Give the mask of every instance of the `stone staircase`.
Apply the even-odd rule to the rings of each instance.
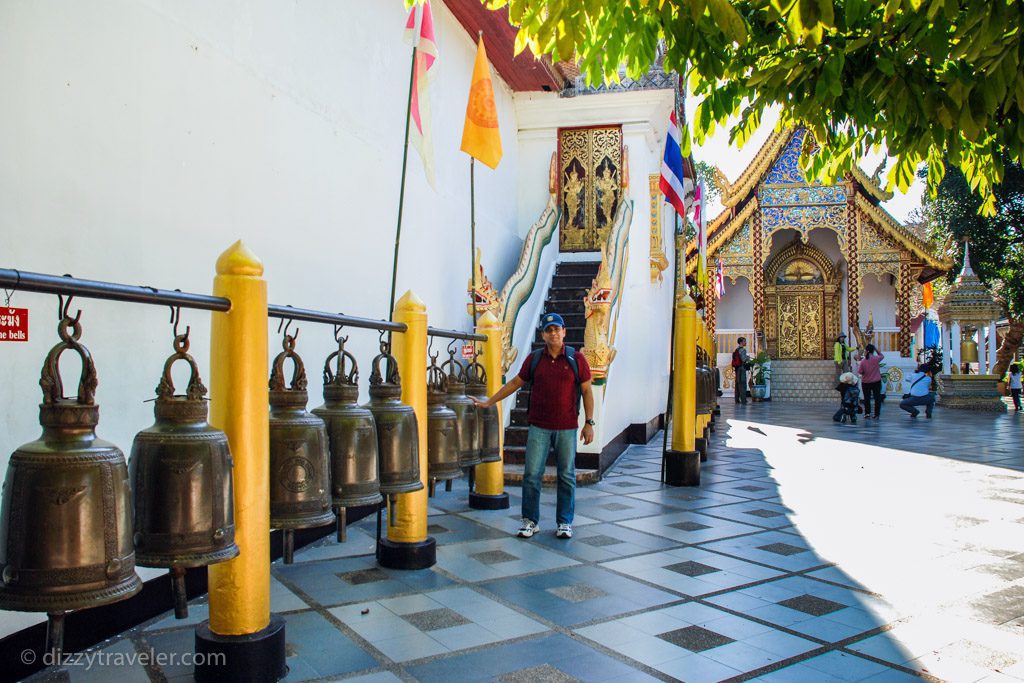
[[[826,403],[830,405],[838,401],[838,396],[835,390],[835,366],[832,360],[785,360],[773,359],[771,365],[771,400],[782,402]]]
[[[566,324],[565,343],[578,351],[583,348],[585,323],[583,299],[597,273],[600,262],[565,262],[557,265],[545,303],[544,312],[556,312],[562,316]],[[513,398],[515,404],[511,412],[510,425],[505,429],[504,455],[506,483],[521,484],[527,434],[527,408],[529,404],[530,387],[523,387]],[[599,453],[576,453],[577,483],[593,483],[599,479]],[[548,459],[544,479],[544,484],[553,484],[556,476],[554,454],[550,453]],[[538,329],[530,351],[545,347]],[[509,373],[518,372],[527,355],[522,353]]]

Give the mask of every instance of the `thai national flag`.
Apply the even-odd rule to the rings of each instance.
[[[681,151],[681,135],[674,109],[670,116],[668,129],[659,185],[661,191],[665,196],[666,202],[670,203],[680,217],[684,217],[686,213],[684,202],[683,175],[683,167]]]

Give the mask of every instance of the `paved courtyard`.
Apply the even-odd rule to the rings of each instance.
[[[629,449],[600,484],[578,490],[576,536],[568,541],[554,538],[554,490],[544,491],[540,536],[517,540],[519,489],[512,489],[511,511],[474,511],[467,508],[465,482],[431,500],[429,533],[439,541],[437,566],[413,573],[380,569],[373,559],[373,519],[351,526],[347,544],[326,540],[297,554],[295,565],[274,564],[272,608],[287,617],[289,680],[413,681],[783,681],[1024,681],[1024,419],[1021,414],[983,415],[937,409],[934,420],[912,419],[888,403],[880,421],[840,426],[831,421],[832,408],[793,404],[727,404],[723,408],[699,488],[667,488],[659,483],[661,437]],[[192,652],[193,624],[208,615],[200,600],[185,623],[166,615],[102,646],[107,652]],[[124,666],[116,670],[72,667],[71,680],[172,680],[191,677],[189,668]]]

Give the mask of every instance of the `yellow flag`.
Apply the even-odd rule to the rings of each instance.
[[[497,167],[502,157],[502,151],[497,114],[493,92],[490,70],[482,37],[478,41],[478,49],[473,72],[461,145],[460,149],[493,169]]]
[[[932,282],[927,282],[922,287],[922,302],[925,309],[931,308],[934,302],[934,296]]]

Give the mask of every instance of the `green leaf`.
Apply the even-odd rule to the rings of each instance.
[[[708,6],[713,20],[721,29],[726,36],[740,45],[746,44],[748,35],[745,23],[740,15],[728,0],[708,0]]]

